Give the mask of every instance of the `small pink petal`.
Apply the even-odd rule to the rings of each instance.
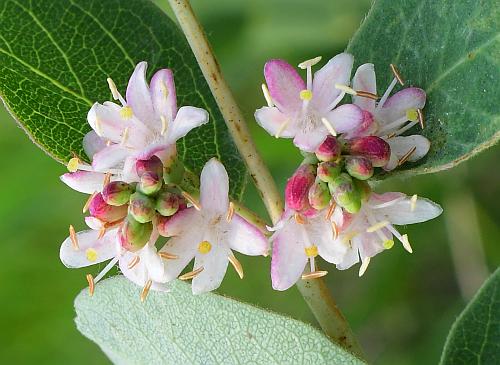
[[[106,141],[100,137],[99,137],[95,131],[90,131],[84,136],[83,141],[83,147],[86,154],[91,160],[93,156],[93,155],[106,147]]]
[[[315,152],[317,148],[321,145],[329,134],[326,128],[322,125],[318,125],[317,127],[312,130],[308,131],[300,130],[296,133],[293,141],[295,145],[301,150],[307,152]]]
[[[383,122],[382,126],[406,116],[407,110],[412,109],[421,109],[425,106],[426,98],[425,91],[419,88],[411,87],[402,90],[387,99],[382,108],[378,110],[375,116],[378,121]]]
[[[260,230],[237,214],[234,214],[229,226],[228,236],[227,239],[231,248],[243,254],[252,256],[261,255],[266,255],[269,250],[269,244],[267,239]]]
[[[132,109],[134,115],[146,125],[155,130],[157,126],[157,119],[155,115],[148,85],[146,79],[147,62],[144,61],[137,64],[129,80],[126,92],[127,103]]]
[[[165,245],[160,251],[161,252],[177,255],[179,257],[173,260],[169,260],[165,267],[165,273],[168,281],[172,280],[178,277],[183,270],[193,258],[197,252],[198,246],[202,239],[201,233],[192,229],[188,234],[177,236],[169,239]]]
[[[229,178],[223,164],[213,157],[212,159],[207,162],[203,168],[200,178],[200,202],[202,210],[215,215],[228,213],[229,201],[228,195],[229,189]]]
[[[295,126],[291,123],[291,119],[288,117],[277,108],[275,107],[263,107],[255,111],[255,118],[258,124],[266,130],[270,134],[273,136],[277,136],[285,138],[292,138],[295,134]]]
[[[411,162],[414,162],[424,157],[428,152],[430,148],[430,143],[428,139],[423,136],[419,135],[412,135],[410,136],[399,136],[391,138],[387,140],[391,148],[391,152],[395,154],[399,159],[415,147],[415,151],[414,151],[407,160]]]
[[[160,116],[164,116],[168,122],[174,121],[177,111],[176,93],[174,80],[172,71],[169,69],[163,69],[156,72],[151,79],[150,88],[151,97],[154,109],[158,118]],[[161,126],[156,129],[161,131]]]
[[[63,174],[60,178],[62,182],[63,182],[71,188],[77,191],[87,194],[92,194],[97,191],[102,191],[103,185],[105,178],[105,174],[100,172],[80,171],[75,171],[77,172]]]
[[[354,90],[359,91],[364,91],[369,92],[375,94],[377,93],[376,82],[376,78],[375,74],[374,65],[370,63],[366,63],[358,67],[352,81],[352,86]],[[375,101],[369,98],[357,96],[352,97],[354,104],[360,107],[360,108],[369,112],[373,112],[375,108]]]
[[[287,63],[285,60],[275,59],[267,62],[264,68],[264,74],[269,91],[273,101],[278,108],[284,113],[288,115],[294,114],[300,110],[302,106],[302,101],[300,98],[300,91],[307,89],[304,81],[297,72],[294,67]]]
[[[200,294],[217,289],[221,284],[227,270],[228,264],[228,257],[231,252],[229,248],[224,245],[215,245],[207,254],[196,254],[195,259],[194,268],[204,267],[203,271],[192,280],[192,290],[193,294]]]
[[[70,236],[62,243],[60,250],[60,258],[63,264],[69,268],[79,268],[97,264],[112,258],[117,254],[116,237],[117,229],[112,230],[108,230],[103,237],[99,238],[99,231],[93,230],[89,230],[78,232],[76,235],[76,239],[78,246],[77,250],[74,246]]]
[[[92,163],[92,167],[97,171],[101,171],[105,172],[109,169],[118,167],[123,164],[124,160],[129,156],[130,152],[127,148],[118,144],[112,144],[94,155]]]
[[[179,139],[185,136],[189,132],[193,129],[209,122],[209,115],[207,111],[203,109],[189,106],[184,106],[179,109],[175,118],[168,127],[167,132],[167,140],[168,144],[173,144]]]
[[[364,118],[363,111],[357,106],[353,104],[345,104],[336,108],[332,111],[328,113],[326,119],[330,122],[337,133],[344,133],[356,130],[362,125]]]

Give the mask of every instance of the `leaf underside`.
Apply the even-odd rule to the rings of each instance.
[[[170,68],[174,71],[179,106],[190,105],[205,108],[210,114],[211,123],[193,131],[185,138],[178,142],[178,149],[188,168],[197,173],[209,158],[216,156],[224,163],[230,176],[232,197],[240,197],[246,178],[245,168],[230,137],[220,113],[186,40],[175,24],[158,8],[148,0],[58,0],[48,1],[12,0],[0,0],[0,95],[10,112],[35,143],[57,160],[67,162],[75,153],[83,158],[82,137],[91,129],[86,121],[87,112],[93,103],[112,100],[105,78],[111,77],[123,93],[136,63],[144,60],[149,63],[148,75],[161,68]]]
[[[361,365],[364,363],[333,343],[319,331],[307,324],[214,294],[193,295],[189,284],[179,281],[173,282],[169,293],[151,292],[144,303],[140,303],[139,296],[141,289],[120,275],[99,283],[93,296],[89,296],[86,290],[79,294],[75,301],[77,327],[86,336],[97,343],[115,363],[142,364],[267,364]]]
[[[440,365],[492,365],[500,363],[500,269],[497,269],[495,273],[488,279],[458,318],[452,327],[448,336],[443,352]]]
[[[421,133],[431,141],[431,148],[426,158],[416,163],[403,165],[400,171],[408,173],[428,173],[450,168],[497,142],[500,136],[500,82],[500,8],[496,1],[486,0],[408,0],[404,1],[384,0],[375,0],[373,6],[364,22],[349,44],[348,51],[354,54],[358,63],[370,62],[376,64],[378,93],[382,94],[393,77],[389,68],[390,63],[396,64],[405,79],[406,84],[421,87],[428,93],[427,104],[424,110],[427,125],[423,131],[419,131],[419,126],[412,129],[412,133]]]

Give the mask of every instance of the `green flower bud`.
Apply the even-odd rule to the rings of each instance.
[[[170,192],[166,191],[162,191],[157,198],[156,203],[156,209],[161,215],[166,217],[174,215],[178,211],[181,198],[177,194]]]
[[[131,195],[129,209],[129,213],[134,219],[140,223],[144,223],[149,222],[154,218],[155,214],[155,204],[154,200],[140,192],[136,192]]]
[[[115,206],[121,206],[129,202],[130,197],[134,190],[133,186],[124,182],[120,181],[114,181],[107,184],[102,191],[102,195],[105,202],[110,205]]]
[[[335,179],[332,183],[329,183],[330,192],[333,197],[339,206],[343,208],[348,212],[352,214],[356,213],[360,210],[361,206],[361,196],[352,179],[348,174],[343,173]]]
[[[356,178],[360,180],[366,180],[373,176],[374,171],[373,166],[369,159],[361,156],[347,156],[345,161],[345,167],[347,171],[351,176]]]
[[[162,180],[156,173],[148,172],[144,172],[140,178],[140,181],[138,185],[138,190],[144,194],[148,195],[152,195],[156,193],[161,189],[162,185]]]
[[[339,163],[331,161],[326,161],[328,162],[322,162],[318,164],[317,171],[317,177],[322,181],[328,183],[333,182],[335,178],[336,178],[340,175],[341,171],[341,166]]]
[[[331,200],[331,196],[329,190],[328,184],[318,179],[317,179],[310,188],[308,194],[309,203],[313,209],[320,210],[326,208]]]
[[[139,250],[144,247],[149,240],[153,229],[153,224],[150,222],[144,224],[137,221],[130,215],[128,215],[119,231],[118,237],[120,242],[121,246],[128,251],[135,252]]]
[[[166,184],[179,184],[182,182],[185,171],[184,164],[180,159],[175,156],[169,161],[165,162],[164,169],[164,173],[163,177]]]
[[[364,202],[368,201],[370,197],[372,191],[370,186],[367,181],[362,181],[357,179],[353,179],[354,184],[360,195],[361,201]]]

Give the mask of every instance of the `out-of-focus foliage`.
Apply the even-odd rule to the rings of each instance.
[[[479,242],[470,243],[471,249],[484,248],[487,268],[494,269],[500,261],[499,232],[500,211],[496,197],[500,195],[500,170],[495,168],[499,151],[497,146],[451,171],[416,177],[409,180],[384,182],[380,189],[416,193],[442,203],[445,212],[443,217],[431,222],[406,228],[415,251],[412,256],[397,246],[374,259],[363,278],[358,278],[356,269],[341,272],[332,270],[326,278],[340,306],[358,334],[371,362],[377,364],[413,365],[437,363],[449,328],[464,305],[459,289],[452,257],[456,257],[456,246],[448,239],[446,208],[459,198],[471,197],[476,211],[461,210],[462,220],[455,221],[450,230],[457,230],[459,225],[478,223]],[[0,268],[0,363],[23,364],[108,364],[107,360],[98,347],[79,334],[74,323],[73,299],[86,284],[86,270],[67,270],[58,260],[59,243],[67,236],[67,225],[74,224],[76,229],[83,229],[81,209],[86,197],[70,190],[56,178],[66,170],[28,142],[23,132],[15,126],[6,113],[0,113],[0,153],[4,158],[0,166],[0,226],[2,257]],[[222,67],[251,125],[258,146],[282,188],[301,158],[289,140],[277,140],[258,128],[252,117],[255,109],[265,103],[260,91],[263,64],[269,58],[284,57],[294,64],[319,54],[329,57],[342,50],[368,10],[370,1],[298,1],[193,0],[193,5],[208,32]],[[239,257],[245,270],[245,279],[241,281],[235,272],[229,272],[219,292],[311,323],[315,322],[297,290],[293,288],[286,292],[272,291],[269,275],[269,258]],[[262,214],[266,214],[254,189],[250,185],[246,195],[247,204]],[[274,24],[294,29],[296,33],[282,29]],[[306,38],[299,41],[297,32]],[[96,267],[89,272],[96,273],[100,270]],[[123,303],[125,311],[130,303]]]

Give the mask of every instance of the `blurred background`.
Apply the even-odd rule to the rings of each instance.
[[[451,171],[416,177],[409,180],[384,182],[379,186],[382,191],[395,190],[427,197],[443,205],[444,215],[428,223],[402,228],[411,238],[415,254],[410,255],[398,245],[374,259],[363,278],[358,278],[357,267],[343,272],[332,270],[326,278],[339,305],[352,325],[372,363],[405,365],[437,363],[449,328],[458,314],[485,278],[500,262],[499,198],[500,194],[498,159],[499,148],[495,147]],[[0,364],[109,364],[98,347],[79,334],[74,324],[73,298],[86,286],[85,275],[89,270],[67,270],[59,261],[59,245],[68,235],[67,226],[73,223],[78,230],[84,228],[81,209],[86,197],[69,189],[57,177],[67,170],[40,151],[14,123],[3,108],[0,112],[0,206]],[[285,58],[293,64],[318,55],[328,58],[343,50],[368,10],[370,0],[316,0],[307,2],[296,0],[211,0],[192,0],[193,5],[207,31],[224,73],[248,119],[258,146],[281,188],[301,159],[289,140],[276,140],[258,128],[253,118],[253,111],[265,103],[260,91],[263,65],[268,58]],[[293,288],[284,293],[271,290],[269,274],[269,259],[240,257],[246,273],[245,280],[240,281],[234,271],[230,269],[219,292],[317,325],[297,290]],[[254,189],[249,183],[245,199],[250,208],[266,215]],[[168,12],[164,1],[159,5]],[[100,270],[96,267],[90,270],[95,274]]]

